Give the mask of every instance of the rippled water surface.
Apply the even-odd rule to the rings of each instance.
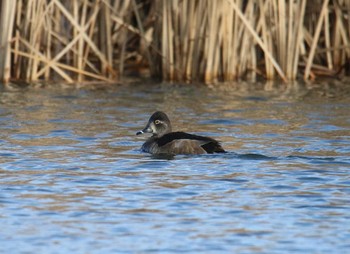
[[[265,253],[350,253],[350,91],[346,83],[340,91],[326,83],[315,87],[295,86],[275,88],[258,84],[253,90],[248,84],[241,84],[240,88],[224,89],[217,87],[157,84],[109,85],[79,88],[60,85],[19,87],[2,87],[0,95],[0,241],[0,253]],[[156,110],[166,111],[173,122],[173,129],[214,137],[221,141],[228,153],[215,155],[179,156],[172,158],[155,158],[139,150],[148,135],[135,136],[136,131],[144,127],[151,113]]]

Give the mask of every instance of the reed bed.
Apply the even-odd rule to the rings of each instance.
[[[246,77],[251,77],[255,79],[257,74],[269,79],[281,78],[283,81],[294,80],[302,75],[305,80],[312,79],[317,75],[334,76],[349,60],[350,56],[349,52],[350,48],[349,40],[350,32],[349,20],[350,10],[350,2],[345,0],[331,2],[327,0],[308,1],[304,0],[259,0],[255,1],[233,0],[214,1],[204,0],[202,1],[157,1],[157,7],[162,18],[158,24],[161,36],[155,38],[162,47],[162,74],[165,79],[174,80],[190,81],[198,80],[207,82],[228,81]]]
[[[11,47],[6,51],[12,55],[11,64],[7,63],[7,68],[11,71],[1,76],[4,81],[10,78],[29,81],[46,80],[63,80],[67,82],[90,80],[115,81],[119,79],[124,70],[123,66],[132,58],[137,58],[137,48],[131,53],[126,50],[128,44],[137,34],[137,41],[140,37],[138,29],[130,25],[130,20],[134,12],[131,1],[97,1],[81,0],[77,1],[43,0],[21,0],[17,1],[2,1],[12,4],[13,14],[12,18],[15,29],[9,32],[2,31]],[[2,9],[3,14],[8,12]],[[1,26],[6,27],[5,22]]]
[[[44,80],[62,80],[66,82],[81,82],[89,80],[112,82],[120,80],[123,76],[146,71],[153,76],[172,81],[185,82],[212,82],[237,80],[242,78],[255,80],[260,77],[267,79],[280,79],[286,82],[290,80],[300,79],[309,80],[321,76],[336,76],[349,74],[350,44],[350,0],[317,0],[313,1],[301,0],[171,0],[140,1],[134,0],[70,0],[2,0],[0,10],[0,77],[2,81],[17,80],[33,81]]]

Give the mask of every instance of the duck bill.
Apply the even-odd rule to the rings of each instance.
[[[148,124],[144,129],[137,132],[136,135],[138,135],[146,133],[153,133],[153,130],[152,129]]]

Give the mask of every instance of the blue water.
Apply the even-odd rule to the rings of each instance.
[[[248,83],[237,88],[158,84],[98,85],[91,87],[63,86],[57,85],[40,86],[2,86],[0,96],[0,253],[348,253],[350,248],[350,92],[302,86],[280,86],[275,89],[259,84],[253,90]],[[221,141],[228,153],[215,155],[177,156],[170,158],[155,157],[141,152],[140,148],[147,136],[135,136],[136,131],[144,127],[150,115],[154,110],[162,110],[168,113],[175,129],[213,137]]]

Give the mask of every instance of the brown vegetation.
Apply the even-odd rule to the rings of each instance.
[[[350,1],[346,0],[217,0],[171,0],[140,1],[134,0],[76,0],[72,1],[60,0],[2,0],[0,10],[0,79],[6,82],[11,79],[28,81],[49,80],[62,80],[68,82],[92,80],[117,81],[124,75],[141,72],[146,69],[150,74],[167,80],[185,82],[202,81],[206,82],[229,81],[244,78],[256,79],[258,75],[268,79],[280,78],[285,81],[301,78],[306,80],[321,76],[335,76],[349,72],[350,46]]]

